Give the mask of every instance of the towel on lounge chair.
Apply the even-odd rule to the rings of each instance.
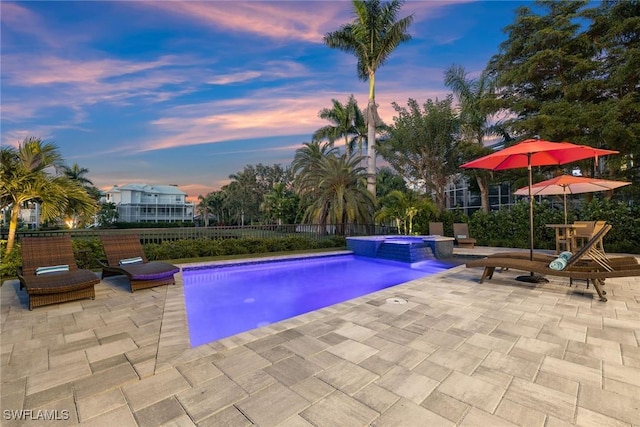
[[[137,257],[122,259],[118,262],[120,266],[125,265],[140,264],[144,262],[142,258],[143,257]]]
[[[562,258],[567,261],[572,257],[573,253],[569,251],[564,251],[559,254],[559,258]]]
[[[35,269],[35,275],[38,276],[43,274],[54,273],[58,272],[69,271],[69,265],[64,264],[66,265],[59,265],[51,266],[39,267]]]
[[[562,270],[566,267],[567,263],[567,259],[566,259],[562,257],[559,257],[555,259],[549,264],[549,268],[560,271],[561,270]]]

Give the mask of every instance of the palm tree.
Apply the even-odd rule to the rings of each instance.
[[[357,148],[357,154],[364,158],[363,146],[368,146],[368,130],[367,125],[365,121],[364,114],[358,107],[355,112],[354,121],[353,131],[353,135],[349,143],[351,153],[355,153]]]
[[[492,113],[490,104],[495,92],[495,82],[484,72],[476,79],[469,79],[463,67],[453,64],[445,72],[445,85],[452,89],[459,102],[462,137],[465,141],[478,144],[477,149],[471,150],[475,157],[485,154],[484,149],[484,137],[496,133],[495,127],[490,126],[490,120]],[[481,204],[483,212],[489,213],[489,184],[490,172],[484,171],[474,172],[481,194]]]
[[[373,218],[373,212],[375,205],[375,200],[372,194],[366,188],[366,180],[365,169],[359,166],[361,156],[338,156],[334,149],[327,149],[327,145],[307,144],[303,148],[299,149],[294,160],[294,170],[299,171],[296,182],[298,191],[302,197],[306,197],[310,203],[304,214],[304,220],[321,226],[321,230],[328,224],[336,224],[338,234],[344,234],[347,224],[353,223],[370,224]]]
[[[64,164],[62,167],[62,172],[66,177],[80,185],[88,192],[91,197],[97,201],[99,201],[101,196],[100,190],[93,186],[93,182],[84,175],[89,174],[89,169],[79,166],[76,162],[70,167]],[[77,228],[80,222],[88,220],[90,218],[83,218],[82,206],[76,206],[76,203],[70,203],[66,213],[68,218],[70,218],[68,222],[71,228]]]
[[[93,186],[93,182],[85,176],[89,171],[87,168],[81,167],[75,162],[71,167],[67,166],[63,166],[63,172],[65,176],[72,180],[77,182],[85,187]]]
[[[282,182],[274,183],[274,184],[271,190],[264,195],[263,200],[259,209],[267,214],[266,220],[270,221],[277,220],[277,225],[282,225],[288,211],[290,211],[294,200],[292,191],[288,188],[286,183]]]
[[[37,201],[41,203],[41,214],[43,219],[48,220],[54,219],[65,213],[72,204],[83,213],[95,213],[97,209],[97,203],[92,199],[84,188],[64,175],[58,175],[56,171],[62,169],[62,158],[56,145],[52,143],[44,143],[40,138],[28,137],[16,149],[12,147],[2,147],[0,171],[0,198],[2,204],[0,208],[11,206],[11,214],[6,253],[10,253],[14,246],[20,208],[26,201]]]
[[[212,212],[216,218],[217,224],[221,225],[226,223],[226,219],[229,217],[228,210],[226,210],[226,202],[227,194],[221,190],[210,193],[206,196],[208,200],[208,205]]]
[[[307,193],[306,187],[312,188],[316,184],[310,181],[312,176],[317,176],[316,170],[319,166],[322,158],[338,153],[336,148],[327,143],[321,143],[318,141],[310,142],[303,143],[303,147],[297,150],[292,164],[292,170],[295,175],[294,182],[294,186],[299,189],[306,188],[302,193]]]
[[[409,235],[413,234],[413,223],[414,219],[419,212],[428,212],[433,213],[438,212],[434,202],[428,198],[420,195],[414,191],[408,190],[407,191],[393,190],[386,196],[382,202],[383,206],[377,213],[376,218],[380,220],[386,220],[391,219],[396,223],[399,233],[407,234]]]
[[[199,202],[196,207],[197,211],[202,217],[204,222],[203,222],[205,227],[209,227],[209,212],[210,214],[209,205],[209,195],[205,196],[199,195],[198,198]]]
[[[406,31],[413,20],[413,15],[397,20],[397,15],[404,2],[403,0],[394,0],[390,2],[381,4],[380,0],[352,0],[356,18],[353,22],[344,25],[336,31],[328,33],[324,36],[324,41],[329,47],[338,49],[355,55],[357,59],[357,71],[359,79],[369,82],[368,105],[364,114],[368,129],[367,170],[367,188],[375,197],[376,191],[376,155],[374,146],[376,127],[382,123],[377,111],[377,106],[375,102],[375,74],[379,66],[383,65],[390,55],[400,43],[410,40],[410,36]]]
[[[349,136],[357,133],[355,126],[358,116],[362,117],[362,114],[352,93],[345,106],[336,99],[332,99],[333,106],[331,109],[327,108],[321,110],[318,114],[320,118],[328,120],[332,123],[317,130],[313,135],[313,141],[319,141],[325,139],[332,145],[339,138],[344,138],[345,146],[345,151],[348,157],[352,154]]]

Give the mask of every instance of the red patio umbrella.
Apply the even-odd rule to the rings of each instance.
[[[600,156],[618,153],[617,151],[607,150],[564,142],[553,142],[536,139],[529,139],[462,165],[463,168],[477,168],[493,170],[501,170],[527,167],[528,171],[529,193],[530,243],[530,259],[533,260],[533,249],[534,243],[532,177],[532,166],[560,165],[592,157],[596,159]],[[519,278],[520,280],[539,281],[532,272],[528,279],[524,277]]]
[[[536,183],[532,185],[532,195],[563,195],[564,209],[564,217],[565,225],[567,222],[567,194],[577,194],[610,190],[631,184],[631,182],[608,180],[596,178],[567,175],[562,175],[551,179]],[[517,195],[529,195],[529,186],[518,189],[513,193]]]

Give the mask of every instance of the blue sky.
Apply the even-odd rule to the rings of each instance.
[[[90,170],[88,177],[101,189],[129,183],[176,184],[193,198],[218,189],[229,181],[228,176],[249,164],[288,165],[301,144],[310,140],[312,132],[329,123],[317,117],[319,110],[330,107],[333,97],[344,103],[353,92],[361,108],[366,107],[368,83],[357,80],[355,57],[324,46],[321,37],[353,19],[350,1],[148,1],[1,2],[1,144],[15,146],[29,135],[55,142],[69,165],[76,163]],[[376,75],[376,97],[383,120],[392,124],[394,101],[404,106],[410,97],[420,102],[448,95],[443,83],[443,71],[453,63],[464,66],[471,76],[479,74],[505,38],[503,28],[513,22],[515,7],[527,4],[519,1],[406,1],[400,16],[413,13],[412,40],[400,46]]]

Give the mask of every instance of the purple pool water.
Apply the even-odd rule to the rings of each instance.
[[[444,270],[452,266],[436,261],[429,261],[411,265],[402,263],[381,261],[351,255],[310,258],[302,260],[257,263],[218,268],[183,270],[185,300],[191,345],[196,346],[292,317]]]

